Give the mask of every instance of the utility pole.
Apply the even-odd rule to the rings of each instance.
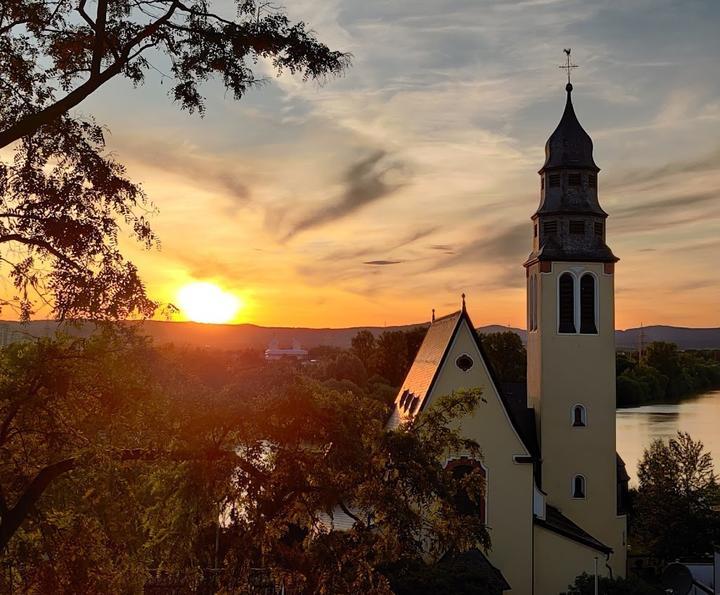
[[[598,558],[599,557],[595,556],[594,561],[594,595],[598,595],[599,594],[599,590],[598,567]]]

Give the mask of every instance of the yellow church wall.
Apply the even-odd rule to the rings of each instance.
[[[548,494],[547,501],[599,540],[615,550],[610,562],[616,575],[625,575],[625,517],[617,517],[615,401],[614,280],[612,274],[605,274],[602,263],[553,263],[551,272],[540,274],[537,263],[528,272],[539,279],[539,311],[538,330],[528,334],[528,400],[536,408],[543,462],[542,471],[542,489]],[[564,335],[557,332],[557,285],[559,276],[567,270],[579,276],[588,270],[597,277],[598,335]],[[587,413],[587,427],[572,427],[572,407],[577,404],[584,405]],[[586,498],[573,499],[572,487],[573,477],[578,474],[586,478]]]
[[[491,380],[467,323],[463,320],[430,395],[430,400],[462,388],[481,388],[484,401],[480,402],[473,415],[464,417],[460,422],[462,434],[480,443],[487,475],[486,497],[487,505],[487,523],[492,543],[488,558],[503,574],[512,588],[511,592],[524,595],[532,592],[533,475],[532,464],[514,463],[513,456],[525,456],[529,454],[508,419],[499,396],[492,386]],[[454,361],[465,352],[474,360],[474,365],[466,373],[456,366]],[[451,459],[464,453],[449,453]]]
[[[602,553],[536,525],[534,529],[534,576],[535,588],[534,595],[557,595],[567,591],[567,587],[574,582],[576,577],[584,572],[593,576],[596,556],[599,576],[608,576],[609,572],[605,564],[607,560]]]

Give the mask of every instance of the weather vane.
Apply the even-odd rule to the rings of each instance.
[[[571,74],[571,70],[578,67],[577,65],[571,62],[571,49],[569,48],[563,50],[566,55],[566,65],[560,65],[559,68],[566,70],[568,79],[568,84],[570,84]]]

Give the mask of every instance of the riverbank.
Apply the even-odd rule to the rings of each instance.
[[[641,353],[618,353],[616,361],[617,379],[616,377],[617,407],[628,407],[654,404],[671,403],[708,391],[720,389],[720,363],[717,351],[679,351],[676,344],[664,342],[653,342]]]

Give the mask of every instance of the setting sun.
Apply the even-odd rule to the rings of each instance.
[[[182,313],[190,320],[203,323],[226,323],[231,321],[239,310],[243,307],[242,301],[236,296],[211,283],[203,282],[196,282],[184,286],[178,291],[177,300]]]

